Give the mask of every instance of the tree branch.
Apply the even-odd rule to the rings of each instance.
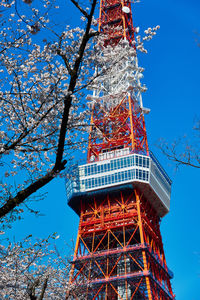
[[[75,61],[73,70],[69,85],[69,95],[66,96],[64,100],[64,109],[59,138],[56,156],[56,159],[55,168],[61,163],[63,155],[64,149],[65,139],[67,128],[69,112],[71,106],[72,100],[71,94],[73,93],[76,85],[76,82],[78,78],[78,74],[81,63],[83,59],[84,54],[87,43],[90,38],[90,31],[92,20],[92,19],[96,5],[97,0],[93,0],[93,1],[90,13],[88,19],[87,24],[84,35],[83,36],[82,41],[79,48],[78,55]]]
[[[47,287],[48,279],[48,277],[46,277],[43,284],[41,293],[38,299],[38,300],[42,300],[44,297],[45,292]]]
[[[51,181],[53,179],[54,179],[57,174],[65,168],[65,163],[66,165],[67,161],[62,161],[64,162],[56,166],[58,167],[53,169],[45,175],[41,177],[31,184],[26,188],[17,193],[18,194],[14,197],[9,198],[7,202],[0,208],[0,218],[1,218],[10,212],[17,206],[24,202],[24,200],[28,198],[31,195]]]
[[[177,142],[172,145],[170,145],[170,146],[166,144],[162,145],[158,145],[159,148],[166,157],[170,160],[174,162],[178,165],[183,165],[190,166],[196,168],[200,168],[200,161],[198,153],[199,153],[198,149],[192,149],[191,147],[187,146],[185,146],[185,149],[178,151],[177,146],[182,142],[183,144],[183,140],[178,143]]]
[[[62,51],[59,47],[56,51],[58,55],[62,58],[68,71],[70,76],[72,75],[72,70],[68,60],[66,56],[67,55],[62,54]]]
[[[27,187],[17,193],[15,197],[10,197],[6,203],[0,208],[0,218],[4,217],[4,216],[10,212],[16,207],[22,203],[30,196],[48,183],[60,172],[65,168],[67,161],[63,159],[65,145],[65,141],[69,116],[72,100],[72,95],[75,89],[78,77],[81,64],[83,60],[85,50],[88,42],[91,37],[90,30],[96,4],[98,0],[93,0],[91,7],[90,13],[87,18],[87,24],[80,45],[74,65],[72,70],[69,84],[68,93],[63,99],[64,103],[64,107],[61,124],[57,148],[55,163],[53,168],[43,176],[37,179]],[[22,140],[22,136],[18,139]]]
[[[88,19],[90,18],[90,14],[89,16],[88,13],[81,7],[77,1],[73,0],[70,1],[80,10],[80,12]]]

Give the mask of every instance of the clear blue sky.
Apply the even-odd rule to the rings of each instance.
[[[148,43],[148,55],[139,55],[139,62],[145,69],[143,82],[147,85],[148,91],[143,97],[144,106],[151,108],[151,112],[146,118],[146,122],[150,146],[163,165],[173,181],[173,186],[171,200],[171,211],[162,221],[161,225],[164,247],[168,265],[174,273],[172,284],[177,300],[200,300],[199,288],[200,282],[200,220],[199,216],[200,206],[199,186],[200,170],[184,167],[175,172],[175,166],[164,157],[155,146],[159,138],[164,138],[169,142],[186,134],[190,136],[195,118],[200,118],[200,91],[199,87],[200,67],[200,50],[195,41],[195,31],[200,31],[200,0],[170,0],[166,1],[154,0],[142,0],[140,4],[135,4],[133,8],[133,15],[134,25],[139,26],[142,31],[150,26],[160,25],[161,27],[156,37]],[[71,239],[75,240],[78,226],[78,218],[72,210],[67,206],[64,180],[58,179],[42,190],[49,193],[42,202],[34,203],[35,208],[39,206],[44,216],[39,218],[27,213],[22,221],[15,224],[12,230],[7,232],[11,237],[15,236],[17,240],[31,233],[37,237],[42,237],[56,231],[61,235],[60,246],[66,247],[64,241],[70,244]],[[68,11],[65,16],[69,22],[75,23],[75,16]]]

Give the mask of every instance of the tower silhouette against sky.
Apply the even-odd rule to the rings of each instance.
[[[116,50],[116,63],[112,58],[105,60],[108,71],[97,79],[90,98],[93,104],[91,119],[87,160],[87,164],[76,166],[71,171],[71,177],[66,180],[68,204],[80,217],[79,227],[71,273],[71,283],[78,280],[85,285],[86,294],[85,299],[128,300],[132,299],[165,300],[175,299],[171,287],[170,280],[173,276],[166,263],[160,230],[160,221],[169,211],[171,187],[171,181],[159,162],[149,150],[145,125],[144,116],[150,110],[143,107],[141,93],[146,88],[141,85],[142,69],[138,66],[135,43],[135,37],[140,29],[133,26],[130,1],[110,0],[101,0],[99,23],[99,30],[103,35],[103,45],[102,56],[109,57],[109,53]],[[114,64],[109,73],[109,63]],[[119,62],[120,48],[122,54]]]

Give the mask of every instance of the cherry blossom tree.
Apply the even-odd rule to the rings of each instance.
[[[32,300],[53,299],[51,300],[72,299],[77,298],[81,300],[84,296],[87,286],[84,280],[70,284],[69,283],[69,279],[70,267],[69,258],[63,257],[59,254],[57,249],[51,246],[52,242],[52,238],[57,239],[55,235],[46,239],[40,240],[33,242],[31,236],[27,237],[23,242],[11,243],[6,247],[0,246],[0,299],[21,300]]]
[[[13,218],[23,210],[19,206],[33,194],[63,171],[68,160],[69,152],[78,142],[76,138],[78,129],[83,130],[87,116],[83,90],[91,79],[89,70],[92,70],[93,60],[93,53],[91,48],[92,38],[98,34],[91,28],[96,4],[96,0],[88,1],[89,8],[80,6],[75,0],[70,0],[81,15],[83,27],[72,28],[67,24],[62,28],[56,25],[56,20],[51,16],[62,14],[57,6],[57,1],[34,1],[16,0],[10,1],[2,0],[0,6],[2,16],[0,50],[0,114],[1,118],[0,125],[0,165],[2,169],[0,184],[1,189],[0,196],[0,218]],[[84,138],[80,137],[79,144],[83,142]],[[69,5],[66,0],[65,8]]]

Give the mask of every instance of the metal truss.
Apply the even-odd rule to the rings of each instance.
[[[105,34],[105,46],[110,45],[114,45],[118,44],[121,39],[126,38],[131,45],[134,40],[134,33],[135,29],[133,26],[132,16],[131,9],[131,1],[117,0],[101,0],[100,7],[99,30]]]
[[[167,300],[174,299],[170,283],[171,273],[167,267],[163,249],[162,241],[160,231],[160,220],[148,201],[136,189],[131,192],[127,191],[120,192],[120,191],[102,196],[94,197],[88,202],[82,200],[81,205],[80,223],[74,257],[72,264],[71,282],[83,280],[87,288],[86,299],[98,299],[117,300],[121,299],[125,300],[136,299]]]
[[[113,149],[130,147],[131,152],[149,155],[146,131],[144,119],[143,108],[141,93],[144,88],[140,85],[141,68],[138,67],[136,52],[132,53],[131,50],[135,49],[135,42],[134,35],[135,29],[133,25],[131,9],[131,1],[117,0],[101,0],[100,8],[99,27],[99,31],[104,34],[104,49],[102,57],[109,57],[109,51],[113,52],[117,45],[122,41],[128,41],[129,45],[128,47],[124,45],[119,51],[125,51],[129,57],[123,54],[116,63],[113,58],[106,62],[107,67],[113,65],[107,75],[97,78],[94,85],[98,87],[95,93],[96,100],[94,101],[91,119],[91,123],[89,139],[88,156],[88,162],[98,160],[99,154]]]
[[[109,149],[109,150],[116,149],[122,147],[129,147],[133,153],[139,153],[149,155],[146,130],[145,125],[144,116],[139,109],[139,111],[135,108],[135,104],[134,99],[133,100],[129,94],[128,96],[124,96],[120,103],[115,107],[110,109],[110,112],[106,111],[104,107],[99,104],[94,104],[91,120],[88,151],[88,162],[90,162],[93,156],[93,161],[98,159],[100,153]]]

